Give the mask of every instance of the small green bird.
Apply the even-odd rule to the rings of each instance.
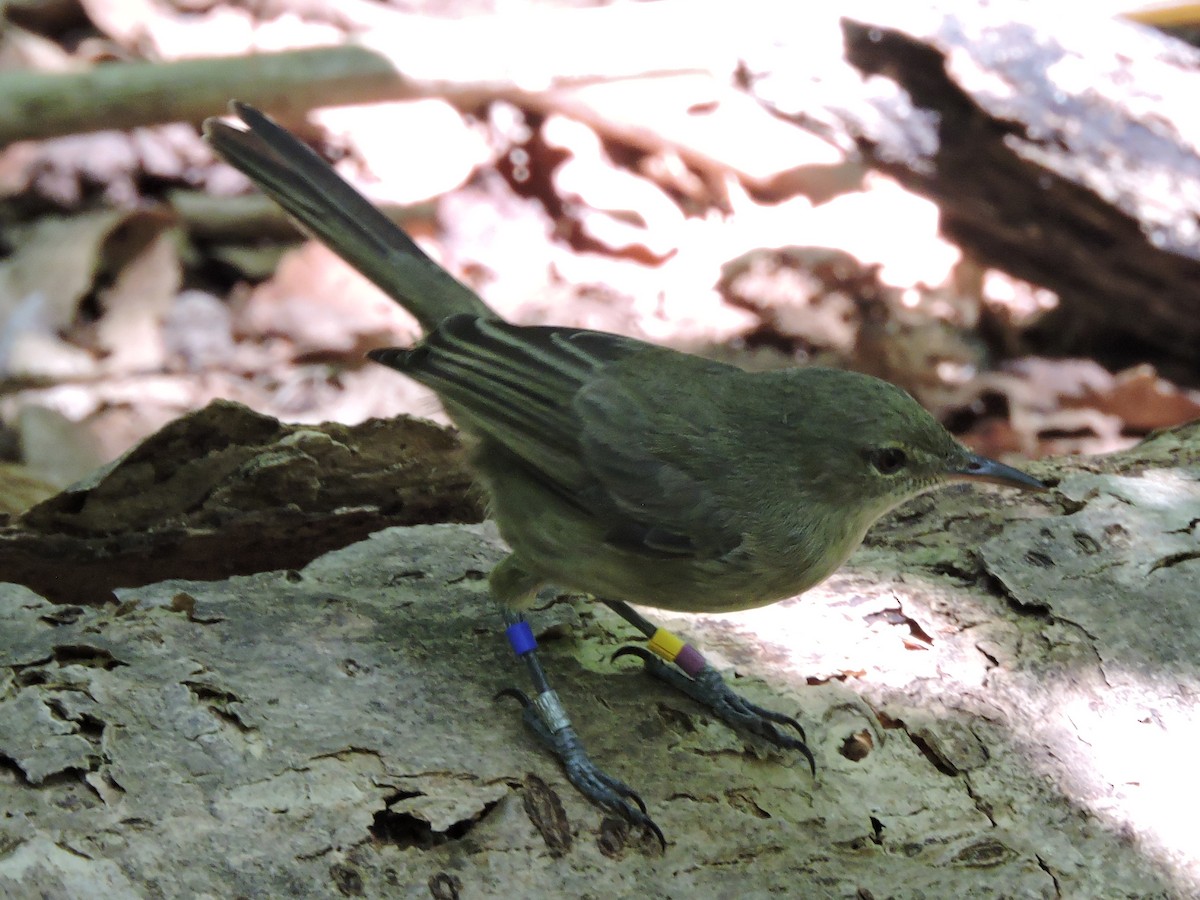
[[[688,612],[732,611],[765,605],[799,594],[825,579],[845,561],[880,515],[925,491],[953,481],[989,482],[1022,489],[1045,490],[1043,482],[965,448],[903,390],[873,377],[823,367],[756,373],[620,336],[575,328],[513,325],[500,321],[478,296],[426,256],[409,237],[294,137],[252,107],[234,102],[232,110],[249,131],[211,119],[204,124],[208,143],[310,231],[417,317],[427,334],[415,348],[372,351],[368,356],[434,389],[472,446],[472,463],[491,500],[491,512],[512,552],[490,573],[489,586],[505,617],[509,641],[530,672],[536,696],[507,691],[522,700],[528,725],[558,755],[571,781],[593,801],[663,838],[635,791],[597,767],[586,753],[539,662],[532,633],[521,612],[547,584],[595,595],[649,638],[649,649],[630,648],[652,672],[713,709],[723,719],[814,761],[798,721],[748,702],[730,689],[700,653],[628,606],[629,602]]]

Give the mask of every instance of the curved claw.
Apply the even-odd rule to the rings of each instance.
[[[598,799],[577,781],[571,777],[572,783],[587,796],[607,810],[619,816],[630,824],[654,835],[664,851],[667,845],[664,834],[658,825],[648,816],[645,804],[637,794],[631,791],[627,794],[622,793],[622,799],[614,802],[604,802]],[[619,791],[619,783],[607,785],[614,791]],[[604,777],[606,784],[609,777],[596,769],[597,774]],[[632,800],[636,807],[630,805],[628,800]]]
[[[644,647],[637,645],[624,645],[614,652],[610,658],[610,662],[615,660],[623,656],[636,656],[645,663],[649,663],[652,661],[657,661],[657,657],[651,651]]]
[[[570,781],[579,791],[599,806],[619,816],[631,824],[655,835],[665,850],[666,842],[662,831],[648,815],[646,805],[640,796],[624,782],[597,767],[587,754],[573,728],[568,726],[550,735],[539,721],[533,729],[554,751],[559,758]]]
[[[552,732],[539,713],[538,708],[524,692],[510,687],[497,692],[494,699],[507,698],[515,699],[523,706],[522,717],[527,726],[543,744],[553,751],[562,765],[571,783],[592,802],[631,824],[655,835],[663,849],[667,846],[663,832],[649,816],[646,804],[636,792],[623,782],[598,768],[587,754],[573,728],[569,725]]]
[[[810,767],[810,776],[815,779],[816,773],[815,759],[813,754],[806,744],[800,750],[801,754],[805,757]]]
[[[597,768],[585,755],[582,759],[563,760],[569,779],[576,788],[603,808],[619,816],[631,824],[655,835],[662,848],[666,848],[665,836],[655,822],[649,817],[645,803],[638,794],[621,781]]]
[[[664,834],[654,821],[648,818],[643,826],[644,830],[650,831],[656,838],[660,845],[660,849],[665,852],[667,845]]]
[[[744,698],[727,688],[722,680],[722,689],[727,692],[732,705],[738,708],[742,711],[759,717],[775,724],[791,727],[799,734],[802,741],[807,741],[806,733],[800,722],[794,717],[764,708]]]
[[[532,701],[527,694],[515,688],[510,687],[502,689],[492,696],[493,701],[497,701],[503,698],[510,698],[518,701],[524,709],[529,709],[532,705]]]
[[[807,738],[804,728],[794,717],[764,708],[746,699],[731,689],[716,670],[707,664],[694,678],[669,665],[647,648],[637,645],[626,645],[616,650],[610,659],[614,660],[623,656],[634,656],[641,659],[648,673],[666,682],[710,709],[716,715],[729,724],[748,731],[780,747],[797,751],[806,759],[815,778],[815,759],[806,742]],[[777,725],[793,728],[800,737],[795,738],[778,730]]]
[[[630,800],[637,806],[641,813],[648,814],[648,808],[640,796],[621,781],[606,775],[602,772],[600,772],[609,783],[611,788],[625,799]]]

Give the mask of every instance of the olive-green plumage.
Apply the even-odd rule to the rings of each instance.
[[[799,369],[758,374],[620,336],[569,328],[523,327],[500,322],[475,294],[430,260],[413,241],[312,154],[250,107],[237,104],[234,111],[252,127],[248,133],[211,120],[205,125],[208,141],[305,226],[419,318],[428,335],[415,349],[375,351],[370,356],[433,388],[474,445],[473,462],[491,498],[492,512],[513,553],[491,577],[498,600],[524,606],[541,586],[551,583],[604,597],[684,611],[722,611],[761,606],[803,592],[828,576],[851,554],[875,519],[912,496],[952,480],[970,478],[1036,490],[1041,484],[1023,473],[970,453],[903,390],[870,376],[830,369]]]
[[[725,611],[759,606],[798,594],[824,579],[849,556],[873,521],[900,502],[966,472],[974,457],[903,391],[869,376],[822,368],[754,373],[625,338],[567,328],[526,328],[460,314],[444,321],[414,350],[377,351],[371,355],[439,392],[450,414],[474,440],[473,461],[491,497],[493,514],[514,554],[497,576],[505,578],[500,599],[519,606],[542,584],[550,583],[610,598],[684,611]],[[894,471],[879,471],[879,453],[904,454]]]

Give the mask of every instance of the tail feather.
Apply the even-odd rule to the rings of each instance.
[[[643,343],[618,336],[565,327],[517,326],[495,320],[463,315],[447,318],[414,348],[373,350],[368,357],[398,370],[438,392],[453,417],[478,435],[489,437],[565,490],[576,490],[587,478],[579,462],[580,425],[574,406],[576,395],[608,364],[646,347]]]
[[[248,127],[243,131],[213,118],[204,123],[205,138],[217,153],[253,180],[260,189],[283,207],[304,229],[322,241],[416,317],[427,332],[445,318],[461,313],[487,317],[496,316],[480,298],[425,254],[412,239],[332,169],[322,158],[254,107],[233,101],[231,111]]]

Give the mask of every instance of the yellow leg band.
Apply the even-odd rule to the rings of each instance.
[[[676,658],[685,645],[684,641],[662,628],[658,628],[649,641],[649,649],[657,655],[668,662],[674,662]]]

